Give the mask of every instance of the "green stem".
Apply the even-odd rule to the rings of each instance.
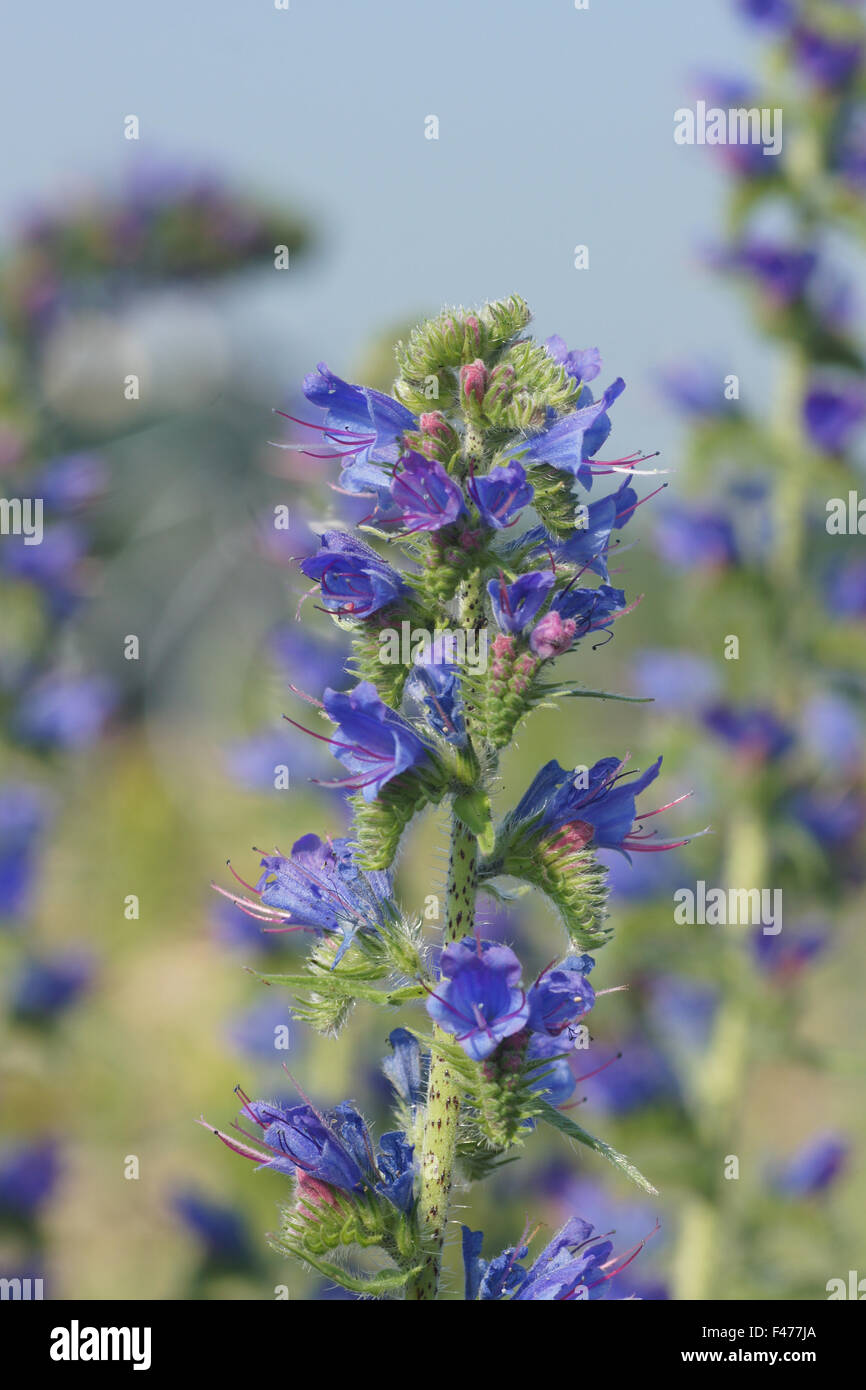
[[[425,1252],[423,1268],[406,1290],[408,1300],[432,1300],[437,1297],[441,1272],[442,1253],[456,1148],[460,1101],[460,1093],[443,1058],[437,1055],[434,1048],[431,1060],[421,1162],[421,1189],[418,1212]],[[475,837],[455,816],[452,821],[446,905],[445,945],[473,932],[475,900],[477,889],[477,851]],[[433,1037],[446,1036],[436,1027]]]

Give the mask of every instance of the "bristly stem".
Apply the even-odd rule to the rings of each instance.
[[[437,1027],[434,1031],[434,1047],[431,1059],[421,1167],[421,1189],[418,1212],[424,1242],[425,1256],[423,1268],[408,1286],[407,1298],[411,1300],[433,1300],[437,1297],[441,1272],[442,1255],[456,1148],[460,1101],[460,1094],[444,1059],[436,1054],[435,1037],[444,1036]],[[453,816],[446,899],[445,945],[473,932],[477,877],[477,849],[475,837],[457,818]]]

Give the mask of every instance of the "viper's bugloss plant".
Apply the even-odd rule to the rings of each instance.
[[[559,337],[540,344],[528,337],[529,308],[514,296],[472,312],[447,310],[416,328],[397,348],[398,373],[392,396],[345,382],[323,363],[303,383],[311,411],[293,422],[310,437],[296,446],[338,466],[340,490],[368,498],[365,537],[331,529],[299,564],[323,607],[352,639],[351,688],[305,693],[314,711],[305,726],[346,769],[338,784],[350,792],[355,819],[348,835],[330,839],[308,833],[289,853],[263,856],[259,879],[229,897],[267,930],[312,936],[310,953],[294,974],[262,977],[293,992],[295,1014],[325,1033],[338,1033],[358,999],[389,1009],[418,1001],[413,1027],[394,1029],[385,1070],[392,1084],[399,1128],[376,1141],[353,1103],[320,1110],[310,1099],[291,1107],[246,1098],[236,1136],[215,1131],[233,1151],[288,1176],[294,1189],[274,1244],[355,1292],[430,1301],[441,1293],[441,1264],[453,1184],[482,1180],[544,1121],[607,1158],[647,1192],[656,1191],[623,1156],[576,1125],[561,1109],[577,1084],[571,1058],[598,995],[587,978],[607,937],[605,870],[595,851],[666,850],[635,800],[659,775],[661,758],[640,773],[615,756],[569,770],[549,761],[514,808],[493,815],[499,753],[535,706],[561,698],[602,694],[552,674],[554,660],[635,607],[609,583],[608,558],[618,531],[634,517],[645,457],[600,459],[623,382],[618,378],[595,400],[588,383],[602,371],[598,350],[570,351]],[[625,1260],[577,1214],[527,1268],[528,1240],[489,1263],[481,1259],[481,1235],[464,1229],[467,1298],[568,1299],[598,1297]],[[450,808],[450,853],[441,949],[431,953],[420,925],[395,903],[391,872],[403,833],[418,811],[441,802]],[[495,892],[505,876],[543,891],[563,919],[564,939],[544,947],[552,963],[533,981],[511,947],[483,938],[474,918],[479,885]],[[380,1253],[376,1267],[352,1257],[372,1247]],[[616,486],[598,497],[599,480],[609,475]],[[408,625],[412,646],[391,640]],[[591,667],[591,643],[579,648]]]

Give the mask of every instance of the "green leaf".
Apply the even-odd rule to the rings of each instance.
[[[654,697],[632,697],[616,693],[571,686],[558,687],[551,684],[536,684],[536,691],[549,697],[592,698],[632,703],[654,703]]]
[[[606,1143],[594,1137],[545,1101],[539,1117],[561,1132],[603,1155],[610,1162],[622,1172],[637,1186],[649,1195],[658,1196],[658,1191],[625,1156]]]
[[[304,1248],[289,1242],[275,1239],[270,1242],[274,1249],[293,1256],[310,1265],[325,1277],[353,1292],[374,1296],[398,1291],[403,1288],[411,1278],[420,1273],[422,1266],[404,1270],[386,1270],[367,1276],[354,1275],[346,1269],[311,1253]]]

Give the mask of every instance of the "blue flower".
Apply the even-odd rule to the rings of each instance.
[[[610,434],[611,424],[607,411],[625,388],[625,382],[618,377],[605,391],[599,400],[582,406],[570,414],[553,420],[543,431],[524,444],[518,445],[514,452],[519,452],[522,462],[534,464],[546,464],[571,474],[587,489],[591,488],[593,472],[589,462]],[[586,386],[581,396],[591,397],[590,389]]]
[[[494,529],[502,529],[514,525],[518,518],[518,512],[532,501],[535,489],[527,482],[525,471],[519,463],[513,462],[493,468],[484,476],[473,476],[470,480],[467,490],[483,521]]]
[[[629,781],[624,780],[623,762],[611,756],[598,761],[588,770],[565,771],[555,759],[547,763],[536,776],[509,819],[513,825],[528,824],[539,833],[558,832],[557,843],[564,847],[581,848],[587,844],[622,851],[653,852],[677,847],[688,842],[693,836],[671,843],[654,843],[652,836],[641,833],[635,826],[637,796],[658,777],[661,757],[642,774]]]
[[[344,837],[323,841],[313,833],[296,840],[289,857],[276,853],[261,858],[262,873],[253,890],[258,900],[251,900],[217,889],[271,931],[305,931],[335,933],[343,938],[333,963],[338,963],[357,931],[377,932],[383,921],[383,912],[392,895],[391,876],[388,872],[359,870],[354,860],[355,844]]]
[[[607,561],[611,532],[615,529],[621,529],[629,520],[638,504],[637,495],[626,477],[616,492],[587,504],[585,525],[575,528],[573,535],[565,541],[554,541],[543,544],[540,549],[551,549],[556,560],[590,570],[604,580],[608,580]]]
[[[299,1193],[310,1201],[334,1202],[330,1189],[350,1193],[377,1192],[402,1211],[408,1210],[413,1201],[414,1151],[402,1132],[391,1132],[382,1136],[380,1153],[377,1158],[369,1131],[361,1115],[348,1101],[320,1113],[308,1103],[286,1108],[274,1102],[254,1102],[238,1088],[245,1118],[263,1130],[261,1141],[267,1153],[216,1130],[212,1131],[234,1152],[273,1170],[299,1179]]]
[[[418,453],[410,453],[403,456],[391,482],[390,497],[398,510],[397,517],[409,531],[435,531],[453,523],[465,509],[461,490],[438,461],[429,459]]]
[[[745,17],[769,29],[784,29],[788,27],[793,19],[795,11],[792,0],[737,0],[737,6]]]
[[[365,618],[399,598],[405,593],[405,586],[398,572],[385,562],[367,544],[342,531],[326,531],[321,538],[321,548],[316,554],[301,561],[299,566],[304,575],[320,583],[322,602],[328,611],[347,617]]]
[[[80,750],[91,745],[99,738],[117,702],[116,692],[110,682],[102,677],[67,677],[51,673],[29,690],[16,718],[17,729],[23,740],[36,744],[68,750]]]
[[[828,947],[830,939],[826,928],[809,928],[794,932],[787,925],[783,931],[773,934],[765,933],[762,927],[757,927],[751,938],[752,953],[759,969],[778,983],[785,984],[793,982],[810,962],[822,954]]]
[[[742,756],[760,761],[773,761],[781,757],[794,743],[794,734],[770,709],[755,706],[737,709],[729,705],[719,703],[704,710],[703,721],[708,728]]]
[[[673,1102],[679,1099],[680,1091],[676,1076],[667,1058],[641,1034],[631,1034],[624,1039],[620,1048],[606,1057],[591,1077],[584,1078],[582,1087],[586,1092],[589,1104],[598,1104],[605,1112],[615,1115],[625,1115],[648,1106]]]
[[[802,789],[791,795],[787,808],[794,819],[806,828],[819,844],[827,848],[843,846],[857,834],[866,822],[866,802],[857,791],[850,789],[844,792],[816,789]]]
[[[720,511],[697,507],[669,506],[661,511],[656,520],[654,539],[657,550],[664,560],[678,569],[714,569],[736,564],[739,556],[734,529],[730,519]]]
[[[51,1196],[59,1179],[61,1167],[57,1144],[52,1140],[41,1140],[4,1150],[0,1156],[0,1213],[21,1219],[33,1219],[38,1213],[39,1209]]]
[[[599,348],[590,348],[582,350],[569,350],[565,341],[560,335],[552,335],[545,342],[545,348],[553,359],[566,369],[567,374],[580,383],[588,382],[595,379],[600,374],[602,363]]]
[[[388,1035],[393,1054],[383,1060],[382,1069],[402,1102],[411,1107],[417,1106],[422,1098],[421,1052],[418,1040],[404,1028],[396,1028]]]
[[[33,495],[42,498],[46,508],[56,512],[71,512],[89,504],[103,492],[107,484],[109,473],[106,463],[97,455],[80,453],[61,456],[49,462],[35,478],[32,485]]]
[[[48,1021],[60,1015],[73,1006],[86,991],[92,980],[94,972],[94,962],[89,955],[68,952],[59,954],[49,960],[32,960],[25,962],[13,979],[10,996],[10,1009],[17,1018],[31,1022]]]
[[[39,545],[29,545],[25,536],[11,536],[5,539],[2,555],[4,570],[10,577],[33,585],[43,592],[55,617],[64,617],[71,612],[79,596],[78,576],[81,564],[87,552],[88,538],[84,530],[74,522],[61,522],[46,528]]]
[[[394,778],[423,764],[429,758],[429,749],[407,722],[380,699],[375,688],[370,682],[362,681],[349,692],[338,692],[328,688],[324,693],[324,709],[337,728],[337,736],[329,741],[335,756],[352,774],[340,784],[362,792],[365,800],[373,801],[385,785]]]
[[[590,1010],[595,1002],[595,992],[586,977],[596,963],[590,955],[570,956],[557,966],[546,968],[528,991],[529,1010],[528,1027],[533,1031],[556,1037]]]
[[[527,1065],[544,1062],[530,1079],[531,1088],[551,1105],[557,1107],[564,1105],[571,1098],[576,1086],[576,1079],[571,1067],[569,1055],[572,1049],[571,1038],[554,1038],[542,1032],[533,1032],[530,1037],[526,1052]]]
[[[201,1195],[197,1190],[190,1188],[177,1193],[172,1202],[173,1209],[190,1232],[200,1243],[208,1260],[233,1267],[253,1262],[253,1252],[244,1216],[230,1207],[213,1201]]]
[[[425,652],[418,656],[404,686],[404,706],[410,714],[417,710],[438,734],[451,744],[462,746],[466,741],[465,710],[459,675],[459,666],[448,660],[449,650],[447,640],[440,639],[430,644],[429,659],[424,660]]]
[[[488,582],[487,589],[496,623],[502,632],[514,635],[520,634],[535,618],[555,582],[554,575],[549,571],[534,571],[523,574],[512,584],[506,584],[502,578],[498,580],[492,579]]]
[[[579,1299],[594,1300],[603,1296],[609,1281],[635,1257],[641,1247],[610,1269],[614,1263],[612,1242],[593,1235],[592,1224],[573,1216],[556,1234],[528,1270],[520,1263],[528,1254],[528,1247],[524,1244],[509,1248],[489,1263],[481,1257],[483,1234],[463,1227],[463,1248],[465,1275],[465,1298],[469,1301],[485,1301],[509,1299],[519,1301],[566,1301]]]
[[[638,653],[633,661],[633,676],[635,688],[640,695],[651,697],[660,709],[677,713],[693,711],[712,699],[718,691],[719,677],[711,662],[690,652],[674,650],[649,649]]]
[[[326,410],[324,425],[312,427],[320,430],[324,444],[331,450],[326,456],[350,460],[341,474],[341,484],[347,491],[358,493],[387,487],[390,482],[390,469],[380,465],[394,465],[400,456],[402,435],[417,424],[413,414],[393,398],[370,388],[349,384],[330,371],[326,364],[320,362],[316,371],[307,375],[303,384],[303,393],[311,403]]]
[[[862,61],[862,45],[856,38],[834,37],[804,24],[795,29],[793,37],[794,60],[805,77],[817,87],[828,91],[844,87],[856,73]]]
[[[773,306],[781,308],[788,307],[804,295],[818,265],[818,256],[814,250],[788,247],[770,240],[755,238],[742,243],[729,251],[721,252],[710,258],[720,267],[743,272],[751,277]]]
[[[426,1007],[432,1019],[453,1036],[471,1058],[483,1062],[503,1040],[524,1029],[529,1013],[529,1002],[520,986],[521,966],[516,955],[508,947],[467,937],[445,947],[440,958],[440,981],[436,991],[428,996]]]
[[[284,1058],[287,1049],[283,1044],[284,1030],[288,1030],[288,1048],[292,1047],[294,1041],[290,1025],[290,1012],[285,1001],[267,999],[253,1005],[231,1020],[227,1033],[231,1045],[246,1056],[272,1062]],[[277,1051],[278,1038],[281,1045]]]
[[[35,784],[12,782],[0,783],[0,918],[16,919],[27,915],[34,883],[39,839],[50,818],[50,802],[44,791]]]
[[[849,1145],[840,1135],[824,1134],[816,1137],[800,1148],[774,1176],[774,1186],[780,1194],[793,1198],[805,1198],[821,1194],[833,1184],[845,1168],[849,1152]]]
[[[803,399],[803,419],[809,438],[815,446],[830,455],[837,456],[844,453],[848,448],[856,430],[866,417],[866,394],[859,385],[852,383],[839,386],[813,383]]]

